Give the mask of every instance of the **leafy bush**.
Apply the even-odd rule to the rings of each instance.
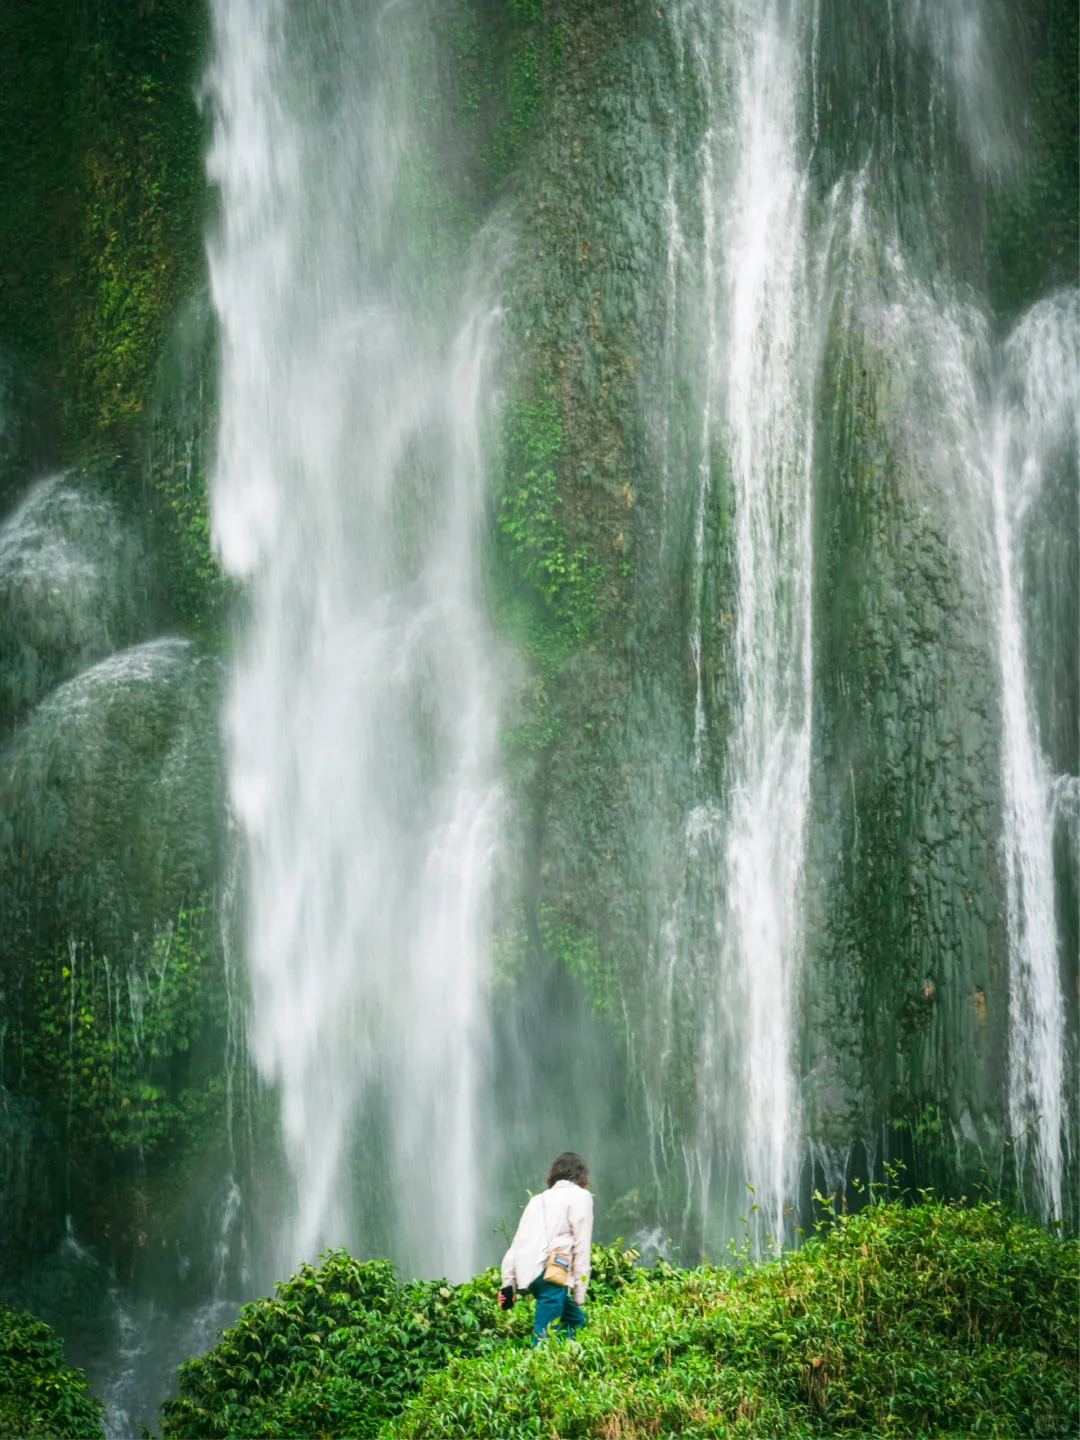
[[[574,1342],[528,1351],[507,1347],[480,1357],[456,1359],[429,1379],[385,1437],[490,1437],[507,1440],[529,1437],[682,1437],[970,1436],[1016,1437],[1074,1435],[1080,1426],[1077,1392],[1077,1248],[990,1203],[968,1210],[927,1200],[915,1207],[884,1203],[837,1222],[798,1251],[742,1271],[715,1267],[641,1272]]]
[[[320,1267],[308,1265],[278,1287],[275,1296],[243,1307],[237,1322],[206,1357],[189,1361],[181,1368],[179,1396],[163,1407],[164,1437],[196,1437],[375,1436],[416,1391],[429,1371],[444,1367],[452,1357],[480,1355],[505,1344],[527,1345],[532,1323],[531,1306],[522,1303],[506,1314],[495,1305],[500,1273],[493,1268],[464,1284],[452,1286],[440,1281],[397,1282],[392,1265],[385,1261],[358,1262],[341,1249],[324,1255]],[[635,1252],[594,1246],[592,1302],[609,1302],[635,1278]]]
[[[215,1054],[226,1019],[227,1000],[221,963],[215,952],[205,896],[198,904],[182,909],[176,919],[152,938],[140,963],[133,961],[124,967],[72,941],[66,953],[38,956],[32,971],[32,1021],[20,1034],[19,1062],[40,1097],[51,1099],[58,1113],[66,1112],[79,1159],[98,1154],[144,1160],[156,1151],[186,1141],[214,1122],[221,1103],[217,1076],[193,1058],[208,1049]]]
[[[61,1340],[47,1324],[27,1313],[0,1303],[0,1434],[10,1440],[23,1436],[55,1437],[59,1440],[101,1440],[101,1403],[88,1388],[83,1371],[65,1367]]]
[[[836,1217],[799,1251],[745,1267],[637,1268],[635,1251],[594,1246],[587,1324],[579,1339],[530,1349],[531,1306],[521,1303],[507,1315],[496,1309],[497,1270],[455,1287],[438,1281],[398,1283],[387,1261],[358,1262],[339,1250],[279,1286],[275,1298],[249,1304],[213,1352],[182,1367],[179,1397],[164,1407],[165,1437],[392,1437],[630,1440],[648,1436],[723,1437],[994,1437],[998,1440],[1073,1435],[1080,1423],[1076,1345],[1078,1247],[992,1203],[969,1209],[925,1199],[917,1206],[880,1202],[855,1215]]]

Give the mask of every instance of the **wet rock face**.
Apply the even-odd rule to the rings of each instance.
[[[25,945],[44,932],[62,935],[66,926],[101,943],[128,943],[133,932],[147,932],[213,883],[223,792],[216,714],[222,676],[218,660],[201,657],[190,642],[166,638],[115,653],[58,688],[29,716],[4,751],[0,785],[0,887],[12,918],[4,949],[19,933]]]
[[[37,482],[0,524],[0,612],[5,617],[0,633],[0,724],[11,725],[61,682],[146,633],[148,602],[147,564],[140,539],[113,502],[73,475],[59,474]]]
[[[839,243],[821,319],[821,364],[814,382],[814,724],[805,888],[805,967],[799,999],[797,1063],[806,1143],[835,1156],[900,1124],[920,1147],[930,1183],[960,1181],[1000,1162],[1006,1142],[1009,975],[1001,853],[1001,701],[986,501],[964,490],[964,468],[984,453],[993,287],[980,200],[988,159],[967,132],[972,116],[952,115],[958,136],[944,159],[927,90],[964,58],[928,13],[886,95],[867,87],[885,52],[880,16],[855,19],[842,8],[821,20],[821,143],[810,171],[818,224],[836,180],[859,173],[865,148],[867,222],[882,247],[845,272]],[[730,722],[735,594],[724,456],[712,455],[712,500],[704,518],[701,657],[717,805],[689,839],[682,823],[692,802],[693,672],[688,642],[693,518],[688,500],[703,398],[689,381],[700,336],[689,306],[667,334],[667,179],[680,200],[705,125],[686,73],[677,78],[668,24],[603,4],[562,10],[561,66],[550,76],[518,188],[520,240],[510,315],[518,374],[555,397],[563,432],[557,486],[565,530],[603,568],[594,629],[545,675],[535,666],[521,689],[521,709],[538,742],[514,773],[513,819],[530,946],[580,973],[579,1005],[591,1004],[632,1055],[599,1083],[637,1108],[616,1148],[624,1159],[651,1123],[640,1082],[685,1132],[701,1113],[700,1014],[722,940],[710,922],[710,897],[682,878],[708,872],[713,889],[724,886],[724,847],[700,861],[728,799],[724,737]],[[1026,559],[1032,672],[1047,676],[1041,724],[1059,771],[1076,774],[1075,667],[1061,640],[1075,614],[1075,540]],[[1076,955],[1075,867],[1064,862],[1071,791],[1062,781],[1059,907],[1064,953]],[[1076,536],[1075,475],[1051,500],[1061,518],[1038,533]],[[961,417],[944,387],[962,370],[971,384],[972,412]],[[648,1026],[668,1014],[664,1043],[650,1073]],[[701,218],[686,206],[679,246],[699,246]],[[868,99],[881,112],[870,126],[849,119]],[[911,155],[896,165],[895,133]],[[956,354],[936,357],[934,346],[956,342]],[[850,288],[856,313],[838,313]]]
[[[61,1242],[65,1210],[81,1236],[115,1256],[149,1228],[148,1205],[169,1209],[184,1189],[168,1165],[176,1146],[205,1149],[221,1057],[220,959],[211,899],[220,878],[225,783],[217,721],[223,682],[222,662],[180,637],[141,640],[155,623],[145,551],[117,504],[79,476],[58,475],[34,485],[0,528],[0,711],[6,730],[0,749],[0,1131],[0,1205],[4,1238],[0,1284],[18,1288],[29,1266]],[[182,1094],[197,1096],[185,1110]]]
[[[1007,987],[999,919],[1003,897],[994,854],[1000,809],[998,774],[999,719],[992,638],[977,621],[983,600],[964,557],[950,539],[950,506],[903,439],[911,419],[890,389],[882,358],[848,335],[837,340],[827,412],[854,418],[825,431],[819,473],[819,573],[816,604],[818,756],[808,878],[809,964],[805,1022],[809,1132],[821,1144],[846,1145],[853,1134],[872,1134],[891,1118],[914,1115],[932,1094],[972,1168],[981,1145],[1001,1147]]]
[[[0,1085],[0,1289],[6,1289],[23,1268],[26,1254],[39,1255],[47,1253],[63,1234],[63,1203],[59,1146],[54,1132],[21,1101]]]

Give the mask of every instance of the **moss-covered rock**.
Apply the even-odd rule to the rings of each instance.
[[[207,24],[203,7],[163,0],[150,7],[131,0],[75,6],[48,3],[6,6],[0,26],[0,52],[4,57],[0,168],[0,235],[8,260],[0,293],[0,333],[22,361],[53,391],[58,422],[57,451],[69,456],[88,445],[113,450],[130,446],[150,392],[158,344],[177,306],[202,269],[203,130],[194,92]]]
[[[108,495],[79,475],[61,474],[37,483],[0,526],[0,605],[5,619],[0,635],[0,724],[11,725],[60,683],[105,657],[145,636],[151,611],[149,567],[139,532]]]
[[[962,396],[942,395],[936,416],[928,407],[927,386],[942,394],[945,357],[934,351],[951,333],[927,319],[916,285],[904,298],[906,323],[891,334],[877,319],[900,278],[856,246],[831,318],[819,414],[816,465],[815,702],[817,759],[813,780],[804,1030],[809,1130],[822,1144],[844,1148],[853,1134],[869,1135],[889,1120],[911,1120],[933,1101],[944,1128],[931,1138],[937,1179],[951,1168],[971,1174],[1002,1159],[1005,1096],[998,1058],[1004,1051],[1008,992],[1000,918],[1003,896],[994,854],[999,820],[999,726],[994,639],[982,619],[987,602],[977,534],[955,524],[969,477],[962,438],[974,417],[961,413]]]
[[[221,866],[222,758],[216,724],[221,682],[220,665],[183,640],[161,640],[117,652],[61,685],[38,705],[0,754],[0,892],[6,924],[0,942],[0,976],[6,1021],[1,1083],[30,1096],[59,1141],[69,1209],[83,1234],[123,1250],[130,1266],[136,1234],[148,1229],[144,1205],[163,1166],[172,1166],[173,1204],[181,1198],[184,1177],[176,1162],[201,1152],[221,1132],[227,1014],[221,933],[215,898]]]

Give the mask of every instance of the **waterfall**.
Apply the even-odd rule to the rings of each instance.
[[[1035,681],[1026,633],[1032,619],[1025,615],[1024,550],[1027,530],[1041,519],[1039,501],[1051,471],[1064,460],[1076,464],[1078,439],[1076,399],[1080,373],[1080,311],[1074,290],[1041,301],[1022,319],[1005,346],[1003,381],[991,428],[993,443],[989,466],[994,559],[997,565],[998,639],[1002,702],[1003,867],[1005,878],[1009,956],[1009,1116],[1022,1164],[1033,1156],[1034,1201],[1045,1219],[1062,1217],[1063,1133],[1065,1093],[1065,1005],[1055,901],[1054,794],[1060,784],[1039,733]]]
[[[691,4],[673,10],[679,75],[698,87],[702,120],[692,182],[680,202],[670,161],[666,196],[668,345],[673,345],[678,275],[698,306],[695,355],[682,357],[697,372],[692,388],[699,415],[691,483],[691,591],[688,645],[694,673],[693,755],[698,794],[686,818],[684,844],[689,890],[713,914],[704,936],[682,900],[676,902],[660,944],[668,1010],[678,947],[698,948],[693,985],[702,1022],[698,1130],[691,1170],[700,1178],[705,1211],[716,1150],[726,1151],[723,1180],[736,1197],[752,1186],[757,1243],[785,1235],[785,1206],[792,1198],[799,1123],[793,1076],[793,1034],[801,942],[800,906],[810,753],[811,626],[811,277],[805,212],[807,176],[799,129],[802,95],[801,18],[797,7]],[[705,654],[718,617],[707,613],[707,582],[719,487],[727,487],[732,518],[727,560],[734,577],[734,613],[721,621],[730,631],[730,725],[716,722],[715,678],[728,672]],[[673,465],[662,427],[664,491]]]
[[[896,392],[905,397],[901,422],[911,473],[919,477],[922,513],[940,512],[958,569],[966,572],[968,622],[996,662],[997,737],[993,759],[1000,764],[1000,845],[1003,937],[1008,979],[1008,1057],[1002,1097],[1016,1157],[1020,1197],[1047,1218],[1061,1217],[1069,1119],[1067,1106],[1068,1036],[1064,935],[1058,913],[1061,882],[1055,851],[1060,797],[1075,783],[1067,768],[1075,741],[1075,715],[1054,716],[1052,664],[1066,659],[1068,611],[1052,594],[1057,574],[1070,586],[1067,538],[1053,534],[1077,471],[1076,393],[1080,375],[1080,316],[1076,291],[1061,291],[1033,305],[1002,344],[995,341],[987,311],[946,276],[924,281],[894,235],[875,253],[859,184],[851,201],[845,324],[874,336],[874,344],[887,356]],[[1064,729],[1069,738],[1055,750],[1050,732]]]
[[[1070,778],[1042,741],[1023,608],[1024,510],[1008,497],[1038,446],[1015,380],[993,389],[1004,356],[975,283],[981,235],[958,223],[1016,161],[1008,105],[993,105],[996,21],[965,0],[941,15],[915,2],[861,17],[848,47],[841,14],[810,2],[677,0],[664,12],[672,101],[653,154],[658,234],[636,302],[655,342],[644,422],[657,493],[640,477],[654,553],[636,559],[637,612],[657,642],[679,625],[681,658],[640,674],[628,777],[645,939],[621,975],[628,1065],[643,1086],[657,1215],[675,1221],[678,1156],[686,1175],[681,1234],[723,1243],[751,1185],[756,1246],[784,1238],[807,1145],[868,1154],[880,1110],[947,1089],[968,1039],[986,1034],[994,884],[980,847],[995,798],[945,761],[963,739],[972,772],[996,766],[996,702],[970,679],[998,645],[1011,1011],[1011,1123],[1045,1116],[1034,1150],[1042,1208],[1059,1206],[1066,1004],[1053,998],[1055,819]],[[222,334],[221,425],[213,504],[217,550],[247,595],[227,717],[233,806],[246,846],[252,1055],[280,1097],[282,1137],[295,1191],[282,1245],[290,1261],[336,1239],[394,1255],[418,1271],[468,1270],[473,1252],[437,1235],[476,1234],[487,1063],[490,876],[502,801],[495,747],[500,693],[480,589],[486,426],[499,327],[497,262],[432,236],[430,120],[439,48],[420,0],[357,16],[343,0],[303,10],[290,0],[215,0],[210,173],[222,200],[210,271]],[[807,1086],[803,1050],[829,1048],[809,1027],[835,1004],[849,1036],[891,1036],[882,1059],[859,1040]],[[868,540],[867,574],[839,598],[814,533],[831,546],[842,509],[845,544]],[[862,951],[898,895],[910,920],[897,953],[864,976]],[[806,890],[858,889],[818,926],[810,975]],[[866,653],[813,658],[841,607]],[[567,402],[565,464],[573,466],[588,419]],[[832,1133],[824,1142],[806,1118],[828,1086]],[[985,1087],[966,1076],[953,1134]],[[960,736],[964,686],[978,699],[977,719]],[[811,817],[812,755],[827,799]],[[457,1215],[436,1228],[439,1194],[454,1196]],[[533,676],[555,714],[559,687]],[[542,365],[562,351],[544,330]]]
[[[736,165],[727,248],[730,319],[725,417],[734,494],[736,594],[735,655],[739,697],[730,745],[731,809],[727,842],[727,912],[725,967],[734,979],[730,1000],[740,1013],[746,1096],[746,1167],[767,1233],[777,1242],[784,1236],[784,1204],[792,1199],[792,1162],[797,1120],[792,1069],[792,1028],[801,938],[799,893],[804,852],[810,752],[811,636],[811,432],[806,361],[808,283],[804,212],[806,180],[797,152],[798,53],[777,6],[769,6],[748,35],[744,15],[733,22],[741,41],[736,77]]]
[[[430,47],[421,8],[405,3],[376,10],[336,2],[313,12],[284,0],[215,0],[209,92],[216,122],[208,170],[221,195],[221,225],[210,246],[213,295],[221,325],[221,421],[213,503],[214,540],[227,571],[245,580],[250,604],[226,714],[232,803],[246,839],[252,1050],[260,1072],[280,1093],[282,1137],[296,1193],[279,1260],[292,1264],[335,1242],[391,1253],[415,1273],[470,1274],[474,1268],[479,1176],[478,1103],[486,1056],[487,893],[500,799],[494,763],[496,684],[477,588],[476,530],[484,499],[481,435],[498,312],[489,293],[452,251],[433,253],[422,217],[425,153],[411,93]]]

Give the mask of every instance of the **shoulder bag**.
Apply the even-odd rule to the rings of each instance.
[[[542,1278],[546,1281],[566,1287],[570,1284],[571,1255],[556,1249],[549,1249],[547,1255],[546,1263]],[[547,1229],[545,1194],[542,1198],[542,1206],[545,1222],[545,1233]]]

